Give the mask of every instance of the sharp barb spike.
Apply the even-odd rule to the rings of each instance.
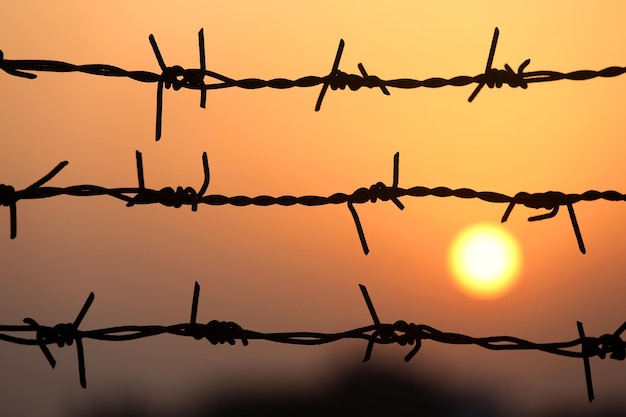
[[[159,141],[162,135],[162,114],[163,108],[162,110],[163,104],[163,82],[159,80],[157,87],[156,106],[155,129],[155,141]]]
[[[567,204],[567,206],[570,218],[572,224],[579,248],[579,249],[582,254],[586,254],[586,250],[582,236],[576,217],[572,204]]]
[[[157,44],[155,38],[151,33],[149,36],[149,41],[152,47],[154,53],[159,65],[160,69],[163,71],[167,69],[167,67],[164,61]]]
[[[206,60],[205,51],[204,32],[201,28],[198,34],[199,48],[200,69],[202,73],[202,84],[203,88],[201,88],[200,92],[201,96],[200,103],[201,108],[206,108],[207,91],[204,82],[204,75],[206,71]]]
[[[196,323],[199,300],[200,287],[197,281],[196,281],[194,285],[194,292],[193,296],[191,314],[190,321],[191,325]]]
[[[10,215],[10,237],[11,239],[15,239],[17,235],[17,215],[16,202],[12,202],[9,207]]]
[[[586,339],[584,331],[583,324],[579,321],[577,321],[577,326],[580,338],[582,349],[585,377],[589,402],[591,402],[595,399],[592,380],[590,362],[586,352],[585,351],[585,341]]]
[[[145,188],[144,175],[142,153],[138,151],[136,151],[136,163],[138,179],[138,185],[139,189],[143,189]]]
[[[345,43],[342,38],[340,41],[331,71],[327,77],[327,79],[324,83],[321,90],[316,103],[315,111],[319,111],[321,108],[322,102],[330,84],[329,78],[334,76],[338,70],[339,65],[344,47]]]
[[[369,252],[369,249],[359,217],[357,212],[354,207],[353,203],[349,202],[347,204],[353,218],[362,247],[364,253],[366,256]]]
[[[494,32],[487,61],[485,69],[484,77],[487,77],[490,72],[491,71],[496,48],[499,35],[499,29],[496,27],[494,30]],[[476,87],[468,99],[468,102],[472,102],[484,86],[486,81],[481,81]]]
[[[556,216],[559,210],[559,206],[557,204],[550,212],[540,215],[529,217],[528,220],[530,222],[548,219]]]
[[[381,323],[378,317],[372,302],[365,285],[359,284],[359,287],[361,291],[369,311],[373,321],[375,325],[380,325]]]
[[[79,336],[76,340],[77,354],[79,370],[79,376],[80,384],[83,389],[87,389],[86,376],[85,361],[84,354],[84,350],[82,340]]]
[[[85,302],[83,306],[77,316],[74,322],[74,327],[78,327],[84,318],[86,314],[91,306],[95,298],[95,296],[93,292],[91,292]]]
[[[507,221],[512,211],[516,204],[514,201],[511,201],[507,207],[501,221],[503,223]]]
[[[199,198],[201,198],[204,194],[208,188],[210,181],[210,172],[207,153],[205,152],[204,151],[202,157],[203,165],[204,181],[198,193]]]

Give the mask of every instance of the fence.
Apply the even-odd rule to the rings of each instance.
[[[45,326],[30,318],[24,318],[25,325],[0,325],[0,340],[17,344],[39,346],[52,368],[56,367],[56,361],[47,346],[55,344],[59,347],[70,346],[76,343],[79,376],[81,387],[86,388],[85,356],[82,339],[120,342],[166,334],[193,338],[197,340],[207,339],[212,345],[228,343],[233,346],[238,340],[246,347],[251,340],[262,340],[278,343],[300,345],[319,345],[337,342],[346,339],[362,339],[368,342],[363,361],[369,361],[375,344],[412,346],[404,361],[410,361],[421,349],[423,340],[430,340],[441,343],[459,345],[476,345],[489,350],[535,350],[566,357],[583,359],[589,401],[594,400],[594,395],[589,358],[597,357],[604,360],[608,354],[611,359],[622,360],[626,359],[626,345],[621,336],[626,328],[626,321],[613,333],[595,337],[586,336],[581,322],[577,322],[579,338],[563,342],[537,343],[510,336],[473,337],[456,333],[444,332],[427,325],[410,323],[403,320],[387,323],[381,322],[365,286],[361,284],[359,286],[370,314],[373,324],[337,333],[323,333],[306,331],[273,333],[266,333],[245,329],[235,322],[212,320],[205,324],[197,322],[200,285],[195,282],[190,322],[166,326],[160,325],[129,325],[90,330],[78,329],[95,298],[94,292],[90,293],[73,323],[60,323],[53,326]],[[15,337],[6,332],[35,332],[35,338]],[[571,350],[580,345],[580,351]]]
[[[584,254],[586,250],[574,210],[573,205],[581,201],[605,200],[610,201],[626,201],[626,194],[611,190],[605,191],[589,190],[579,194],[567,194],[557,191],[550,191],[538,193],[519,192],[512,196],[490,191],[477,191],[469,188],[451,189],[443,186],[432,188],[416,186],[407,189],[398,186],[399,180],[399,153],[394,154],[393,181],[391,187],[380,181],[368,188],[362,187],[349,194],[338,192],[326,197],[310,195],[297,197],[289,195],[275,197],[266,195],[254,196],[229,196],[213,194],[205,195],[210,182],[210,171],[206,152],[202,155],[204,177],[202,185],[198,191],[190,186],[165,187],[159,190],[146,188],[144,179],[142,154],[137,150],[136,156],[138,187],[108,188],[96,185],[79,185],[64,187],[44,187],[43,185],[57,175],[69,162],[62,161],[46,175],[23,190],[16,191],[13,186],[0,184],[0,204],[10,208],[10,236],[13,240],[17,235],[17,202],[21,200],[42,199],[63,195],[78,196],[99,196],[106,195],[126,202],[126,206],[154,204],[178,208],[189,205],[193,211],[197,211],[198,205],[269,206],[275,205],[286,206],[298,205],[313,206],[346,204],[353,219],[364,254],[368,255],[369,249],[360,219],[354,205],[382,201],[392,201],[401,211],[405,206],[400,202],[399,197],[424,197],[428,196],[476,199],[491,203],[509,203],[500,221],[506,222],[515,206],[522,205],[529,208],[551,210],[547,213],[530,217],[529,221],[545,220],[556,216],[561,206],[566,206],[577,241],[580,252]]]
[[[537,343],[510,336],[476,337],[441,331],[429,326],[400,320],[393,323],[384,323],[380,321],[365,286],[359,285],[374,324],[337,333],[322,333],[306,331],[283,333],[264,333],[242,328],[238,323],[213,320],[204,325],[196,321],[200,286],[196,283],[189,322],[174,325],[124,326],[87,330],[78,329],[95,298],[92,292],[74,321],[50,326],[42,325],[31,318],[24,318],[24,325],[0,325],[0,340],[17,344],[39,346],[51,366],[55,368],[56,362],[48,346],[55,344],[60,347],[76,344],[80,383],[86,388],[85,355],[82,340],[87,339],[106,341],[124,341],[167,334],[208,340],[211,344],[241,342],[244,346],[253,340],[302,345],[318,345],[337,342],[346,339],[362,339],[368,341],[364,361],[369,361],[375,344],[394,344],[412,347],[404,359],[408,361],[418,353],[425,339],[447,344],[474,345],[491,350],[534,350],[583,360],[589,402],[594,398],[590,361],[594,357],[622,360],[626,359],[626,346],[621,336],[626,328],[626,321],[615,332],[596,337],[586,336],[582,323],[577,321],[578,338],[565,342]],[[566,206],[580,251],[586,251],[573,206],[580,201],[626,201],[626,195],[620,192],[588,190],[579,194],[567,194],[559,191],[531,192],[521,191],[512,196],[492,191],[478,191],[468,188],[429,187],[417,186],[405,188],[399,186],[399,153],[394,154],[392,186],[379,182],[369,187],[361,187],[349,194],[340,192],[327,196],[308,195],[302,196],[229,196],[207,193],[210,181],[210,172],[207,154],[202,154],[203,181],[199,189],[189,186],[166,187],[158,190],[145,187],[142,153],[136,151],[138,185],[134,187],[108,188],[96,185],[76,185],[64,187],[44,186],[69,164],[65,160],[22,191],[10,185],[0,185],[0,204],[10,207],[10,238],[17,237],[17,203],[22,200],[41,199],[64,195],[85,197],[105,195],[125,202],[127,206],[154,204],[178,208],[189,205],[194,212],[200,205],[267,206],[313,206],[346,204],[354,222],[363,251],[367,255],[369,249],[355,205],[390,200],[400,209],[404,209],[401,197],[452,197],[508,204],[501,221],[506,222],[516,204],[536,209],[547,209],[548,213],[529,217],[529,222],[553,218],[562,206]],[[246,89],[272,88],[276,89],[321,87],[315,107],[316,112],[320,109],[328,89],[379,88],[384,95],[390,95],[391,88],[406,89],[477,85],[467,100],[472,103],[484,86],[499,88],[505,85],[526,89],[532,83],[566,80],[587,80],[599,77],[616,77],[626,73],[626,67],[612,66],[598,71],[582,70],[565,73],[548,70],[525,72],[531,61],[527,58],[515,71],[507,64],[503,70],[492,67],[499,34],[499,28],[495,28],[484,73],[474,76],[458,76],[448,79],[437,77],[420,80],[407,78],[386,80],[368,73],[362,64],[357,65],[361,74],[348,74],[339,69],[345,41],[340,41],[330,73],[325,76],[307,76],[292,80],[281,78],[266,80],[251,78],[236,80],[207,69],[202,29],[198,35],[200,67],[192,69],[166,65],[154,36],[148,37],[161,72],[129,71],[110,65],[76,65],[58,61],[42,60],[8,60],[0,50],[0,68],[9,75],[31,79],[37,78],[36,72],[80,72],[94,75],[122,77],[145,83],[157,83],[155,133],[156,141],[162,137],[163,89],[189,89],[201,91],[200,106],[205,108],[208,91],[235,87]],[[34,337],[20,337],[12,333],[34,333]],[[204,83],[207,77],[217,80],[212,83]]]

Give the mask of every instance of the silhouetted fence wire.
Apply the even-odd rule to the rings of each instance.
[[[357,64],[360,74],[349,74],[340,70],[339,66],[344,47],[344,40],[340,41],[330,73],[325,76],[306,76],[293,80],[282,78],[266,80],[256,78],[234,79],[207,69],[204,42],[203,28],[198,32],[199,54],[199,68],[185,68],[179,65],[167,66],[153,34],[149,35],[149,41],[162,73],[139,70],[129,71],[112,65],[100,64],[77,65],[59,61],[47,60],[10,60],[4,58],[4,54],[0,49],[0,69],[11,75],[24,78],[33,79],[38,76],[32,72],[78,72],[101,76],[122,77],[145,83],[157,83],[155,140],[160,140],[162,132],[163,90],[172,88],[173,90],[188,89],[200,91],[200,106],[205,109],[208,90],[212,90],[236,87],[246,89],[257,89],[266,88],[281,89],[322,86],[314,110],[319,111],[328,88],[335,90],[348,88],[353,91],[363,88],[378,88],[386,95],[390,95],[389,88],[408,89],[423,88],[438,88],[446,86],[454,86],[458,87],[477,84],[467,101],[472,102],[484,86],[491,88],[500,88],[504,85],[514,88],[520,87],[525,89],[532,83],[557,81],[562,79],[582,81],[600,77],[608,78],[620,76],[626,72],[626,67],[613,66],[598,70],[579,70],[566,73],[548,70],[525,72],[530,63],[530,59],[526,59],[515,72],[507,63],[502,70],[492,67],[500,29],[495,27],[484,73],[473,76],[457,76],[450,78],[433,77],[422,80],[407,78],[385,80],[367,73],[362,63]],[[215,82],[205,83],[205,77],[212,78]]]
[[[262,340],[276,343],[300,345],[322,345],[346,339],[360,339],[368,341],[363,361],[370,361],[375,344],[385,345],[392,344],[412,347],[403,360],[409,362],[420,350],[425,339],[444,344],[474,345],[491,350],[534,350],[583,360],[588,399],[592,401],[594,397],[590,363],[589,359],[595,357],[622,360],[626,359],[626,345],[621,336],[626,328],[626,321],[613,333],[595,337],[586,336],[581,322],[577,322],[578,338],[565,342],[536,343],[516,337],[508,336],[473,337],[457,333],[444,332],[427,325],[410,323],[400,319],[393,323],[381,323],[365,286],[359,286],[374,324],[340,332],[330,333],[301,331],[291,332],[261,332],[242,328],[239,324],[233,322],[212,320],[205,324],[197,322],[200,285],[195,282],[190,322],[166,326],[160,325],[128,325],[91,330],[78,329],[96,297],[91,292],[73,323],[60,323],[53,326],[42,325],[32,318],[24,318],[24,325],[0,325],[0,340],[14,344],[38,346],[53,369],[57,363],[48,346],[55,344],[60,347],[76,345],[80,384],[86,389],[86,377],[84,339],[121,342],[167,334],[193,338],[197,340],[206,339],[213,345],[227,343],[234,346],[238,340],[245,347],[253,340]],[[35,333],[34,337],[21,337],[13,334],[26,332]]]
[[[418,186],[403,188],[399,186],[399,152],[394,155],[392,186],[388,186],[383,182],[378,182],[369,187],[362,187],[349,194],[339,192],[328,196],[317,196],[313,195],[297,196],[285,195],[276,197],[267,195],[251,196],[228,196],[217,194],[205,195],[210,182],[210,173],[208,159],[206,152],[202,155],[204,179],[199,191],[190,186],[164,187],[159,190],[147,188],[144,179],[142,154],[137,150],[136,156],[138,187],[108,188],[96,185],[78,185],[66,187],[43,186],[69,164],[66,160],[60,163],[46,175],[23,190],[16,191],[13,186],[0,184],[0,205],[8,206],[10,211],[10,236],[13,240],[17,235],[17,204],[20,200],[43,199],[62,195],[88,197],[106,195],[126,202],[126,206],[154,204],[177,208],[189,205],[193,211],[197,211],[199,205],[222,206],[220,205],[245,206],[291,206],[295,205],[314,206],[346,204],[350,212],[356,228],[363,252],[367,255],[369,248],[355,205],[383,201],[391,201],[402,211],[405,205],[400,201],[400,197],[453,197],[465,199],[478,199],[490,203],[504,203],[508,204],[501,221],[506,222],[516,204],[530,208],[551,210],[547,213],[530,217],[529,221],[545,220],[556,216],[561,206],[566,206],[580,251],[584,254],[586,250],[573,206],[577,202],[602,200],[613,201],[626,201],[626,195],[617,191],[603,191],[589,190],[579,194],[568,194],[557,191],[551,191],[535,193],[519,192],[512,196],[490,191],[478,191],[468,188],[453,189],[446,187],[437,187],[433,188]]]
[[[375,344],[395,344],[412,347],[404,361],[409,361],[418,353],[424,339],[447,344],[473,345],[492,350],[536,350],[556,355],[582,359],[589,402],[594,398],[590,360],[594,357],[622,360],[626,359],[626,346],[621,336],[626,328],[626,321],[613,333],[595,337],[586,336],[582,323],[577,321],[578,338],[570,341],[549,343],[536,343],[510,336],[474,337],[456,333],[443,332],[427,325],[410,323],[401,320],[386,324],[380,321],[365,287],[359,285],[374,324],[338,333],[298,332],[266,333],[244,329],[238,323],[213,320],[205,324],[196,322],[200,286],[195,283],[190,322],[167,326],[157,325],[142,326],[128,325],[92,330],[79,330],[80,326],[95,297],[91,293],[73,322],[46,326],[26,317],[23,325],[0,325],[0,340],[14,344],[39,346],[50,365],[54,368],[56,361],[48,346],[54,344],[60,347],[76,345],[80,384],[86,388],[85,354],[83,340],[126,341],[165,334],[206,339],[212,344],[234,344],[239,340],[245,347],[252,340],[301,345],[318,345],[337,342],[344,339],[362,339],[368,341],[363,361],[369,361]],[[407,78],[385,80],[369,74],[361,62],[357,66],[361,74],[348,74],[339,69],[345,43],[341,39],[330,72],[324,76],[305,76],[294,80],[283,78],[265,80],[257,78],[234,79],[207,69],[203,29],[198,32],[199,68],[187,68],[167,65],[153,35],[148,38],[161,72],[131,71],[107,64],[76,65],[53,60],[9,60],[0,50],[0,69],[13,76],[30,79],[37,78],[36,72],[77,72],[95,75],[128,78],[140,82],[157,84],[156,101],[155,136],[157,142],[162,136],[163,89],[188,89],[200,91],[200,107],[206,107],[207,91],[235,87],[246,89],[272,88],[277,89],[321,87],[315,107],[318,112],[328,90],[378,88],[384,95],[390,95],[390,88],[408,89],[476,85],[467,101],[472,102],[485,85],[490,88],[512,87],[526,89],[530,83],[615,77],[626,73],[626,67],[612,66],[598,71],[580,70],[566,73],[548,70],[525,72],[531,61],[527,58],[515,71],[506,63],[503,70],[492,67],[500,31],[495,27],[484,72],[475,76],[435,77],[422,80]],[[512,196],[490,191],[478,191],[468,188],[429,187],[417,186],[406,189],[399,186],[399,152],[394,157],[392,186],[379,182],[369,187],[361,187],[350,194],[336,193],[329,196],[227,196],[215,194],[205,195],[211,180],[207,154],[202,154],[204,179],[199,191],[192,187],[166,187],[159,190],[147,188],[145,184],[141,152],[136,152],[138,187],[110,188],[94,185],[80,185],[65,187],[44,186],[69,163],[65,160],[27,188],[17,191],[13,186],[0,184],[0,205],[10,207],[10,238],[17,237],[17,201],[48,198],[62,195],[77,196],[108,196],[124,201],[128,207],[141,204],[157,204],[178,208],[189,205],[194,212],[199,205],[272,206],[346,204],[354,222],[363,251],[367,254],[369,249],[355,205],[390,200],[400,209],[405,209],[400,197],[452,197],[508,204],[501,221],[506,222],[516,204],[550,211],[527,219],[533,221],[555,217],[561,206],[566,206],[580,251],[587,252],[572,205],[581,201],[626,201],[626,195],[616,191],[586,191],[581,194],[570,194],[554,191],[536,193],[520,192]],[[15,335],[34,331],[34,337],[22,337]],[[207,77],[214,81],[205,83]]]

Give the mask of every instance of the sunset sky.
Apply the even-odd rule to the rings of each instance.
[[[26,316],[48,326],[73,321],[91,291],[96,299],[81,325],[82,330],[131,324],[174,324],[188,321],[195,280],[202,286],[197,321],[228,320],[261,332],[311,331],[337,332],[372,324],[358,284],[366,285],[382,322],[404,320],[473,336],[511,335],[542,343],[577,339],[576,320],[583,322],[588,336],[612,333],[625,321],[624,289],[626,209],[622,203],[599,201],[574,205],[588,252],[580,254],[565,206],[555,218],[529,223],[526,218],[545,212],[517,206],[504,226],[518,241],[524,257],[516,286],[502,298],[483,300],[469,297],[455,286],[447,263],[448,251],[457,233],[476,222],[499,222],[507,205],[451,198],[403,198],[403,212],[387,201],[356,206],[371,252],[364,255],[347,205],[271,207],[200,206],[196,212],[157,205],[131,207],[110,197],[61,197],[17,202],[18,235],[10,240],[9,208],[0,209],[0,324],[20,324]],[[164,91],[162,140],[154,142],[156,84],[77,73],[40,73],[34,81],[1,73],[0,182],[23,190],[64,160],[70,162],[48,185],[61,187],[84,184],[114,187],[137,187],[135,151],[142,151],[146,187],[202,186],[202,153],[207,151],[212,179],[207,194],[240,195],[329,195],[392,180],[393,155],[400,151],[400,187],[462,187],[504,193],[558,191],[577,194],[591,189],[626,191],[623,101],[626,77],[531,84],[528,88],[483,89],[471,104],[467,100],[476,86],[391,90],[388,97],[378,89],[328,91],[319,113],[314,110],[320,87],[249,90],[230,88],[208,92],[206,109],[200,109],[198,91]],[[153,34],[167,65],[198,68],[198,31],[204,27],[207,68],[231,78],[289,78],[329,74],[340,39],[346,41],[339,69],[359,75],[358,64],[383,79],[472,76],[483,73],[495,26],[500,30],[493,68],[516,67],[530,57],[528,70],[570,71],[623,66],[626,4],[613,1],[496,2],[486,1],[312,2],[120,2],[49,2],[12,2],[0,7],[0,47],[6,59],[47,59],[79,64],[110,64],[130,70],[160,71],[147,36]],[[79,386],[75,348],[50,347],[58,365],[52,371],[39,348],[0,343],[0,408],[9,415],[64,415],[67,409],[107,398],[131,396],[170,408],[191,395],[212,398],[239,387],[306,388],[322,385],[361,360],[367,343],[347,340],[319,347],[298,347],[253,340],[248,347],[212,346],[208,342],[161,335],[128,343],[84,340],[88,389]],[[480,391],[525,416],[565,404],[586,409],[614,402],[626,405],[623,394],[624,363],[591,358],[596,401],[588,405],[582,361],[536,352],[492,352],[473,346],[450,346],[427,341],[412,362],[403,362],[408,347],[376,346],[371,360],[459,390]]]

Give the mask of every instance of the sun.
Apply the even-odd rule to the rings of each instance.
[[[486,223],[478,223],[470,226],[460,232],[455,238],[450,247],[448,259],[448,263],[456,284],[462,292],[472,297],[482,299],[492,299],[501,297],[510,291],[515,283],[520,272],[522,257],[520,248],[514,236],[504,228],[496,224]]]

